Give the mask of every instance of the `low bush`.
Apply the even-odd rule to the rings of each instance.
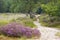
[[[1,26],[5,25],[9,23],[9,21],[5,20],[0,20],[0,26]]]
[[[32,21],[24,21],[24,25],[31,27],[31,28],[35,28],[37,26],[35,25],[34,24]]]
[[[31,27],[26,27],[18,23],[14,22],[10,23],[2,27],[0,27],[0,33],[8,36],[17,37],[23,37],[30,38],[35,37],[39,37],[40,33],[39,30],[30,28]]]
[[[12,18],[11,22],[18,22],[25,25],[26,26],[28,26],[32,28],[35,28],[36,26],[33,22],[33,20],[29,18],[24,18],[18,17],[20,18],[15,19],[17,20],[13,19]]]
[[[41,15],[39,18],[39,23],[40,21],[41,25],[49,27],[60,28],[60,20],[58,20],[59,18],[58,19],[55,17],[50,17],[47,15]]]

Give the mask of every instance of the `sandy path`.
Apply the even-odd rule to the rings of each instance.
[[[40,39],[37,40],[60,40],[60,38],[55,35],[57,32],[60,32],[60,30],[52,28],[41,26],[40,22],[39,24],[39,19],[36,20],[38,21],[34,21],[34,23],[37,27],[37,29],[41,32],[41,36]]]

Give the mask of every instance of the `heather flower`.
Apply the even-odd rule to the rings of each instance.
[[[33,28],[33,33],[32,31],[33,36],[38,37],[42,34],[38,31],[40,30],[34,29]]]
[[[25,27],[25,26],[15,22],[11,23],[10,23],[2,27],[0,27],[0,32],[5,35],[16,37],[21,37],[26,36],[24,37],[30,38],[34,36],[34,37],[40,35],[40,34],[39,30],[30,28],[31,27]]]

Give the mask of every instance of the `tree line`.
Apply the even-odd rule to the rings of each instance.
[[[0,13],[21,13],[19,12],[24,13],[28,13],[32,12],[37,13],[41,13],[41,10],[44,14],[45,13],[51,16],[56,16],[60,17],[60,11],[59,13],[60,7],[59,3],[60,5],[60,0],[0,0]]]

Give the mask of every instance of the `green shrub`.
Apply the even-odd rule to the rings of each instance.
[[[60,28],[60,21],[56,21],[56,17],[50,17],[47,15],[41,15],[39,19],[39,21],[41,24],[41,25],[49,27]]]
[[[27,26],[29,26],[33,28],[34,27],[36,27],[32,21],[26,21],[23,23]]]
[[[15,19],[17,20],[13,19],[12,18],[11,22],[18,22],[25,25],[26,26],[32,27],[32,28],[37,26],[34,24],[32,19],[28,18],[24,18],[18,17],[20,18]]]
[[[15,20],[14,18],[9,21],[11,22],[16,22],[18,20]]]
[[[33,20],[29,19],[24,19],[20,21],[25,25],[33,28],[33,27],[37,27],[36,26],[33,22]]]
[[[5,25],[9,23],[7,20],[0,20],[0,26],[1,26]]]

